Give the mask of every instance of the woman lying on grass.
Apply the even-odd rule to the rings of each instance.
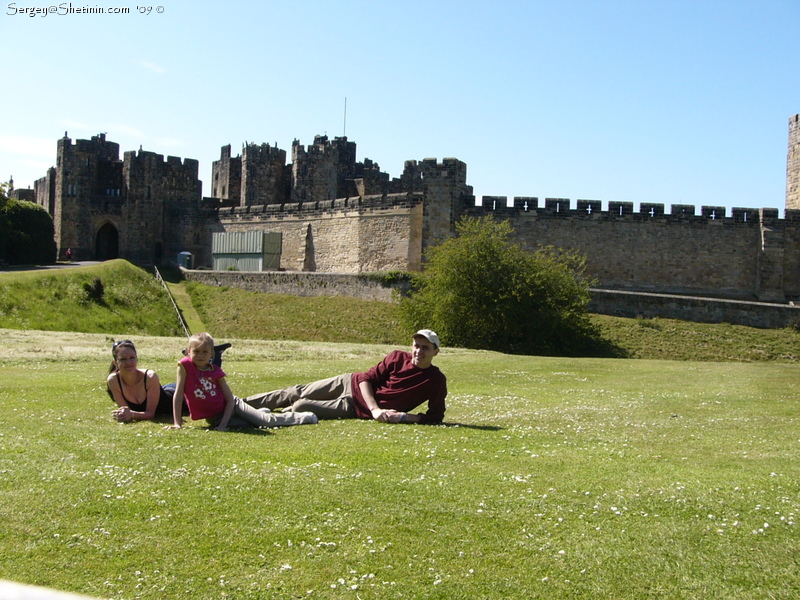
[[[151,370],[138,368],[138,356],[134,343],[128,340],[113,343],[112,350],[113,359],[107,379],[107,391],[118,407],[112,412],[112,416],[119,421],[126,422],[152,419],[158,414],[170,414],[172,410],[172,395],[170,389],[162,388],[157,374]]]
[[[181,405],[184,397],[188,406],[191,420],[207,419],[217,430],[224,431],[230,426],[276,427],[303,424],[317,424],[317,416],[310,412],[273,413],[267,408],[257,409],[246,404],[239,398],[233,395],[225,379],[226,375],[220,367],[211,362],[214,355],[214,341],[208,333],[200,333],[192,336],[189,340],[186,357],[179,361],[177,371],[177,381],[173,398],[173,429],[180,429],[182,425]]]

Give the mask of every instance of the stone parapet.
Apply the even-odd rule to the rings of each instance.
[[[621,291],[615,290],[593,289],[589,308],[590,312],[615,316],[633,318],[667,318],[706,323],[728,323],[760,328],[780,328],[800,325],[800,306],[702,297]]]
[[[379,277],[369,275],[326,273],[292,272],[269,271],[259,272],[188,270],[181,268],[186,280],[212,286],[231,287],[257,292],[301,296],[342,296],[395,303],[395,293],[406,290],[407,284],[401,282],[390,284],[381,281]]]

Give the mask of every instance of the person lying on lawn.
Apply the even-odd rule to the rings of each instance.
[[[279,427],[293,425],[317,423],[317,417],[311,412],[272,413],[268,408],[258,409],[246,404],[239,398],[233,395],[227,383],[225,374],[221,367],[211,362],[214,356],[214,340],[208,333],[199,333],[190,337],[187,349],[187,356],[179,361],[177,369],[177,381],[173,398],[173,429],[180,429],[182,425],[182,404],[184,397],[192,420],[207,419],[218,431],[224,431],[230,426]]]
[[[123,340],[114,343],[112,347],[112,361],[107,378],[107,392],[118,407],[111,414],[117,420],[123,422],[152,419],[158,414],[172,414],[172,390],[167,386],[162,387],[157,373],[151,369],[138,369],[138,353],[132,340]]]
[[[376,366],[363,373],[348,373],[302,385],[293,385],[283,389],[247,397],[244,402],[254,408],[283,409],[284,413],[311,412],[321,419],[355,418],[370,419],[388,423],[406,423],[437,424],[443,421],[446,408],[445,399],[447,394],[446,377],[431,361],[439,353],[440,341],[436,333],[426,328],[413,334],[411,352],[397,350],[390,353]],[[427,401],[427,412],[414,414],[410,412]]]

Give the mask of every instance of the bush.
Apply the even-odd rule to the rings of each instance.
[[[11,264],[51,264],[55,262],[57,249],[54,239],[54,225],[51,217],[43,208],[32,202],[7,199],[0,189],[1,200],[0,204],[0,259],[4,260]]]
[[[104,286],[100,277],[95,277],[91,283],[84,282],[83,287],[87,300],[100,304],[104,303]]]
[[[574,252],[558,251],[551,247],[543,247],[533,252],[527,252],[511,241],[513,230],[508,221],[497,222],[490,216],[480,219],[466,218],[457,224],[457,236],[430,250],[426,255],[426,270],[414,277],[412,295],[401,300],[401,315],[406,325],[415,329],[426,327],[436,330],[446,345],[522,354],[578,354],[595,353],[598,337],[586,310],[590,297],[590,281],[585,276],[585,258]]]

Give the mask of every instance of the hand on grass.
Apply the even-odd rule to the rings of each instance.
[[[124,422],[129,422],[133,419],[130,413],[130,409],[127,407],[122,407],[112,411],[112,415],[117,421]]]
[[[381,412],[376,418],[373,410],[373,418],[379,422],[390,423],[399,423],[404,413],[392,409],[386,410],[377,409]]]

